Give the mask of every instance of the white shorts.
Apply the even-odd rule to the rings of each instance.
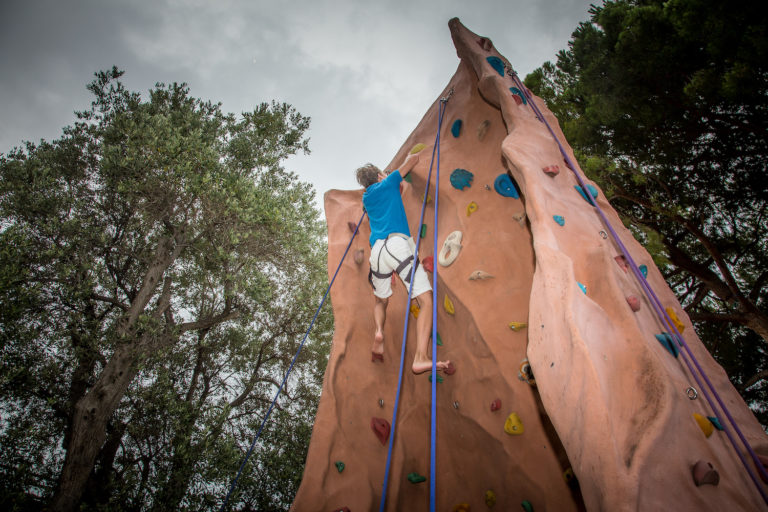
[[[390,274],[396,270],[400,264],[415,253],[415,244],[412,237],[406,238],[396,235],[391,235],[386,241],[382,239],[377,240],[371,250],[371,255],[369,261],[372,270],[380,274]],[[422,265],[418,265],[415,272],[411,297],[415,298],[421,294],[432,290],[427,274]],[[370,276],[375,296],[384,299],[392,295],[392,277],[382,278],[372,274]],[[399,276],[407,288],[411,285],[407,283],[412,269],[412,262],[402,269]]]

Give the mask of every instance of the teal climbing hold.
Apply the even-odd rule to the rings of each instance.
[[[494,188],[496,192],[505,197],[510,197],[515,199],[519,199],[520,195],[517,185],[511,177],[506,173],[501,173],[496,179],[494,183]]]
[[[565,222],[565,220],[563,216],[558,215],[554,215],[553,218],[557,224],[561,225],[559,226],[564,226]]]
[[[410,172],[409,174],[402,178],[404,182],[405,181],[409,183],[412,183],[412,180]]]
[[[407,478],[411,483],[415,484],[420,483],[426,481],[426,477],[414,472],[407,474]]]
[[[524,511],[527,512],[533,512],[533,509],[534,511],[532,504],[527,500],[525,500],[521,502],[521,506]]]
[[[639,268],[640,272],[642,273],[643,277],[647,278],[648,274],[648,267],[645,265],[640,265]]]
[[[527,102],[525,96],[519,88],[515,87],[511,87],[510,89],[511,93],[517,96],[522,100],[522,104],[526,104]]]
[[[664,348],[670,352],[674,357],[678,358],[679,351],[676,346],[671,335],[666,332],[654,335],[656,338]]]
[[[591,196],[591,198],[587,195],[582,187],[578,185],[574,186],[574,187],[579,193],[585,201],[587,201],[590,205],[595,206],[595,203],[592,198],[598,198],[598,192],[596,188],[592,185],[588,183],[587,188]]]
[[[721,423],[717,417],[713,416],[707,416],[707,419],[712,423],[716,430],[723,431],[724,429]]]
[[[504,77],[504,64],[502,60],[498,57],[494,56],[490,56],[486,58],[486,59],[489,64],[498,72],[500,76]]]
[[[577,284],[582,291],[586,296],[587,293],[587,289],[585,285],[579,282],[577,282]]]
[[[341,461],[337,461],[336,460],[335,465],[339,473],[343,472],[343,471],[345,468],[345,464]]]
[[[444,380],[442,376],[441,375],[437,375],[437,381],[438,383],[442,383]],[[430,372],[428,379],[431,384],[432,381],[432,375]]]
[[[462,120],[460,119],[456,119],[452,125],[451,130],[451,132],[454,138],[458,138],[460,134],[462,126]]]
[[[452,173],[450,177],[450,181],[453,187],[457,189],[462,190],[466,187],[471,187],[471,183],[474,176],[472,172],[460,168],[456,168]]]

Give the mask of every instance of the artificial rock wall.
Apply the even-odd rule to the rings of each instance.
[[[620,253],[594,209],[574,188],[577,183],[548,131],[513,87],[512,79],[496,66],[505,61],[488,39],[475,35],[454,18],[448,23],[460,61],[456,73],[387,168],[396,169],[417,144],[426,144],[403,192],[412,234],[416,235],[438,121],[439,100],[452,90],[442,127],[438,236],[440,245],[452,231],[462,231],[462,247],[455,261],[437,272],[439,359],[450,359],[458,370],[438,383],[437,510],[528,510],[543,511],[594,510],[761,510],[766,507],[722,431],[715,430],[708,438],[693,415],[713,416],[703,398],[690,400],[685,390],[696,385],[680,357],[674,357],[655,336],[665,331],[633,276],[615,259]],[[370,228],[364,220],[330,293],[335,317],[335,334],[303,478],[292,511],[378,510],[388,450],[371,429],[371,418],[392,419],[408,290],[398,283],[388,308],[384,362],[371,363],[373,294],[367,281]],[[387,499],[387,511],[429,510],[429,482],[410,483],[408,474],[429,475],[430,382],[428,376],[409,372],[415,344],[415,323],[411,317]],[[597,200],[637,263],[648,266],[648,280],[663,302],[681,319],[685,338],[756,451],[768,454],[768,445],[762,429],[723,372],[698,339],[688,319],[642,245],[638,245],[599,190]],[[331,190],[325,196],[329,243],[329,274],[333,275],[361,215],[362,190]],[[696,486],[691,469],[699,459],[713,465],[720,483]],[[428,203],[420,257],[438,256],[432,245],[434,201]],[[501,174],[514,178],[520,197],[506,189],[495,185]],[[557,121],[538,98],[539,107],[564,143]],[[454,307],[451,315],[443,307],[446,294]],[[469,279],[478,270],[492,277]],[[428,195],[434,198],[434,178]]]

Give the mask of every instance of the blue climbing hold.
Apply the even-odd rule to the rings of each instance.
[[[712,423],[716,430],[723,431],[724,429],[718,418],[714,416],[707,416],[707,419]]]
[[[519,97],[524,105],[527,103],[525,96],[519,88],[515,87],[511,87],[510,89],[511,93]]]
[[[457,189],[462,190],[466,187],[471,187],[471,183],[473,179],[473,173],[464,169],[458,168],[452,172],[450,177],[450,181],[453,187]]]
[[[486,59],[490,65],[498,72],[500,76],[504,77],[504,64],[502,60],[498,57],[494,56],[490,56]]]
[[[577,282],[577,284],[582,291],[585,295],[587,294],[587,290],[585,285],[579,282]]]
[[[639,269],[645,279],[648,275],[648,269],[646,265],[641,265],[640,264]]]
[[[672,337],[669,333],[665,332],[663,333],[655,335],[656,339],[660,342],[663,347],[671,353],[674,357],[678,358],[679,351],[675,345]]]
[[[563,216],[558,215],[554,215],[553,218],[557,224],[561,225],[559,226],[564,226],[565,222],[565,220]]]
[[[583,199],[593,206],[596,206],[592,198],[598,198],[598,192],[596,188],[592,185],[588,183],[587,187],[592,197],[591,198],[587,195],[582,187],[577,185],[573,187],[579,192]]]
[[[451,130],[451,132],[454,138],[458,138],[460,134],[462,125],[462,120],[460,119],[456,119],[452,125]]]
[[[508,174],[502,172],[496,179],[494,183],[494,188],[496,192],[505,197],[509,197],[519,199],[520,193],[516,183],[514,181]]]

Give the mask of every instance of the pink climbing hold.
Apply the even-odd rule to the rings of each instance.
[[[371,427],[374,433],[383,446],[387,443],[390,433],[390,425],[387,420],[382,418],[372,417],[371,422]]]
[[[553,177],[559,174],[560,170],[558,165],[551,165],[542,168],[542,171],[546,174]]]
[[[359,265],[363,262],[364,256],[364,249],[360,249],[356,251],[354,255],[354,259],[355,263]]]
[[[434,269],[433,256],[429,256],[425,258],[424,258],[421,263],[426,271],[433,273]]]
[[[490,407],[491,411],[494,412],[501,409],[501,400],[497,398],[498,399],[493,400]]]
[[[627,273],[628,271],[628,263],[626,257],[623,255],[619,255],[614,258],[617,263],[624,272]]]
[[[635,296],[631,295],[625,298],[632,311],[635,312],[639,311],[641,306],[640,300]]]
[[[692,469],[693,477],[696,486],[706,485],[707,484],[717,486],[719,482],[719,475],[712,465],[712,464],[703,460],[698,460]]]
[[[354,233],[358,225],[351,221],[348,221],[348,227],[350,231],[350,232]]]

